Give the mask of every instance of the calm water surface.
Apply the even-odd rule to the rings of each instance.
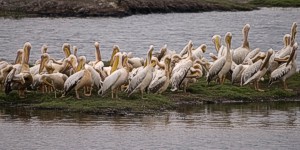
[[[104,60],[109,60],[113,44],[119,45],[122,51],[132,51],[135,56],[141,57],[145,56],[150,44],[154,45],[157,52],[164,44],[168,44],[169,48],[178,52],[187,44],[188,40],[193,40],[195,47],[203,43],[208,45],[207,53],[215,52],[211,39],[212,35],[219,34],[223,36],[229,31],[233,33],[232,47],[236,48],[242,44],[242,35],[241,31],[246,22],[251,25],[249,36],[250,45],[252,49],[259,47],[261,50],[265,51],[271,48],[278,50],[283,47],[282,39],[285,34],[290,33],[290,29],[293,22],[300,23],[300,8],[263,8],[260,10],[245,12],[215,12],[193,13],[180,13],[160,14],[136,15],[123,18],[34,18],[10,19],[0,18],[0,52],[1,54],[0,59],[14,60],[17,49],[21,48],[26,40],[32,43],[31,63],[40,58],[40,49],[43,44],[48,44],[50,54],[55,58],[62,58],[62,54],[61,45],[65,42],[75,45],[79,48],[79,55],[85,55],[88,60],[94,60],[94,42],[99,41],[101,45],[102,56]]]
[[[273,102],[271,103],[231,104],[224,104],[204,105],[192,107],[187,107],[183,106],[178,110],[150,116],[126,116],[124,117],[91,115],[75,113],[65,113],[58,111],[47,111],[27,110],[23,108],[18,108],[0,107],[0,148],[3,149],[300,149],[300,102]]]
[[[213,105],[205,105],[191,108],[183,107],[179,110],[151,116],[135,116],[115,117],[91,115],[64,113],[59,111],[45,111],[27,110],[19,108],[0,107],[0,149],[300,149],[300,102],[287,103],[235,104]],[[203,43],[208,45],[208,52],[215,52],[210,38],[215,34],[223,35],[229,31],[233,33],[233,48],[238,47],[242,41],[241,28],[248,22],[251,26],[249,40],[252,48],[258,47],[265,51],[270,48],[277,50],[283,46],[282,41],[283,35],[290,32],[292,22],[300,22],[300,9],[264,8],[260,10],[248,12],[221,12],[154,14],[146,15],[138,15],[122,18],[30,18],[14,19],[0,18],[0,59],[14,61],[17,49],[22,48],[25,41],[30,41],[33,46],[30,59],[31,63],[40,57],[40,47],[44,44],[48,44],[48,51],[54,58],[62,58],[61,46],[65,41],[79,48],[79,55],[85,55],[90,60],[94,59],[94,48],[93,43],[98,40],[101,44],[101,49],[104,60],[108,59],[113,45],[118,44],[123,51],[133,51],[135,56],[144,57],[150,44],[154,44],[156,51],[164,44],[168,44],[169,48],[179,52],[189,40],[193,40],[195,47]]]

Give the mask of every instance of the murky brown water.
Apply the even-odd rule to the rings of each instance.
[[[0,107],[0,148],[3,149],[299,149],[300,145],[299,141],[300,137],[300,102],[273,102],[271,103],[227,104],[202,105],[193,107],[183,106],[178,110],[155,115],[135,116],[105,116],[91,115],[76,113],[64,113],[60,111],[41,110],[27,110],[23,108]]]

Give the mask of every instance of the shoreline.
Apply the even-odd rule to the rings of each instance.
[[[4,0],[0,0],[0,16],[5,17],[13,17],[17,18],[22,17],[124,17],[139,14],[161,13],[188,12],[195,12],[218,11],[249,11],[254,10],[259,8],[248,1],[250,0],[218,0],[220,1],[212,0],[168,0],[162,1],[156,0],[152,1],[144,0],[84,0],[86,1],[77,0],[12,0],[8,2]]]
[[[292,92],[283,90],[280,83],[276,83],[269,88],[267,88],[267,81],[261,82],[261,87],[267,91],[263,92],[258,92],[253,89],[252,85],[240,87],[236,85],[232,85],[228,82],[222,86],[214,83],[211,85],[207,86],[204,78],[202,78],[196,83],[192,85],[187,89],[187,94],[181,91],[173,93],[169,91],[160,95],[156,94],[145,94],[146,100],[142,100],[139,93],[137,93],[128,98],[124,92],[119,93],[120,99],[111,99],[109,94],[103,97],[96,95],[97,91],[93,91],[93,95],[90,97],[84,97],[80,100],[76,100],[73,93],[71,93],[64,98],[54,98],[54,93],[48,93],[44,94],[36,91],[28,91],[27,98],[23,99],[18,98],[17,92],[15,91],[8,95],[6,95],[2,92],[0,92],[0,106],[9,107],[23,107],[30,110],[58,110],[66,112],[73,112],[100,115],[114,115],[118,116],[133,115],[149,115],[175,110],[184,105],[191,106],[210,104],[231,104],[236,103],[240,104],[249,103],[274,102],[279,101],[279,102],[300,101],[300,81],[299,83],[300,74],[298,73],[288,80],[288,86],[294,90]]]

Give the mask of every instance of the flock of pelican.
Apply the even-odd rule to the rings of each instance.
[[[24,98],[27,90],[36,90],[42,92],[54,92],[57,98],[57,92],[62,92],[62,98],[75,89],[76,98],[80,99],[80,90],[86,96],[90,96],[95,88],[101,96],[111,92],[111,98],[118,98],[118,92],[126,92],[130,97],[133,93],[140,92],[143,99],[145,91],[149,93],[163,93],[170,87],[170,91],[177,91],[181,89],[185,92],[187,87],[202,77],[206,77],[207,85],[212,81],[223,85],[226,79],[240,86],[244,86],[250,83],[254,84],[255,90],[262,91],[259,87],[259,83],[263,77],[268,76],[269,81],[269,85],[277,81],[282,81],[284,90],[289,90],[286,83],[287,79],[296,73],[297,68],[296,57],[296,51],[298,47],[295,37],[297,32],[297,25],[294,21],[292,25],[290,34],[284,35],[283,39],[284,45],[282,49],[277,51],[270,49],[264,52],[258,48],[251,50],[248,38],[248,34],[250,30],[250,25],[246,24],[242,30],[243,36],[243,42],[241,46],[235,49],[231,47],[232,35],[229,31],[224,36],[225,45],[222,45],[220,35],[216,35],[212,37],[212,42],[214,43],[217,54],[209,53],[210,59],[204,57],[207,47],[204,43],[195,49],[192,41],[189,41],[185,47],[178,53],[169,49],[164,45],[158,52],[154,53],[153,45],[150,46],[145,59],[132,56],[132,53],[121,52],[119,46],[113,45],[109,66],[105,66],[101,58],[100,44],[95,41],[95,60],[87,62],[86,56],[77,56],[77,47],[73,45],[73,55],[71,52],[71,46],[67,43],[63,44],[62,49],[64,56],[62,59],[55,59],[47,53],[47,45],[43,45],[41,49],[41,58],[30,68],[29,61],[31,46],[29,42],[24,43],[23,49],[17,50],[17,55],[14,63],[12,64],[5,61],[0,61],[0,80],[1,88],[7,95],[13,90],[17,90],[20,98]]]

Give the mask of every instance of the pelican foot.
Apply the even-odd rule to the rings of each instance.
[[[92,96],[91,95],[91,93],[85,93],[84,95],[88,97]]]
[[[259,89],[256,90],[259,92],[265,92],[265,90]]]
[[[283,89],[286,91],[292,92],[294,90],[292,89]]]

